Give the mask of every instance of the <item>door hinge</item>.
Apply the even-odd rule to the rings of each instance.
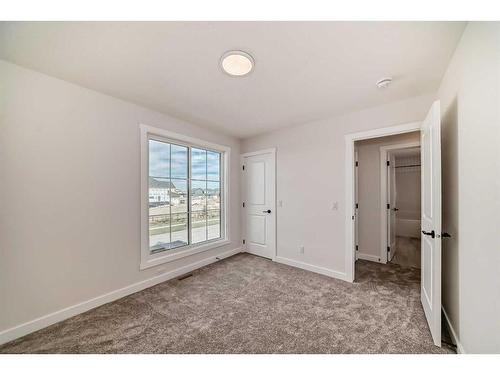
[[[359,247],[357,244],[355,247],[356,251],[360,250],[359,249]]]
[[[359,166],[359,162],[357,160],[355,163],[356,168],[357,167]]]
[[[357,203],[356,202],[355,208],[358,209],[359,208],[359,204]]]
[[[387,252],[390,252],[390,246],[387,247]]]
[[[389,166],[390,166],[390,161],[386,161],[386,165]]]
[[[242,243],[245,244],[246,242],[245,238],[244,240],[243,238]]]
[[[242,205],[243,209],[245,206],[245,202],[243,202]]]
[[[387,209],[390,209],[390,204],[387,204]]]
[[[245,170],[245,166],[243,164],[242,169],[243,170]]]

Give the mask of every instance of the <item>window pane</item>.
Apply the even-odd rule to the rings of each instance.
[[[176,178],[187,179],[188,175],[188,148],[183,146],[175,145],[171,144],[171,178]]]
[[[191,181],[191,211],[202,211],[206,210],[206,198],[205,194],[206,188],[206,181]]]
[[[222,183],[221,169],[222,153],[173,144],[166,142],[150,139],[148,142],[149,146],[149,244],[151,255],[166,250],[177,249],[190,244],[198,244],[208,240],[221,238],[221,189]]]
[[[172,179],[171,182],[172,183],[171,187],[170,196],[171,210],[172,214],[177,213],[186,212],[188,211],[187,206],[188,197],[187,192],[187,180],[176,179]]]
[[[169,215],[153,215],[152,216],[150,212],[149,221],[149,244],[151,253],[155,253],[163,250],[169,248],[170,238],[170,224]]]
[[[207,209],[210,210],[216,209],[220,209],[220,184],[221,183],[217,182],[208,181],[207,184],[206,194],[207,198]]]
[[[152,253],[157,252],[169,247],[170,239],[170,225],[169,214],[170,216],[169,194],[170,180],[163,178],[157,178],[149,177],[149,221],[150,249]]]
[[[191,232],[192,244],[201,242],[206,241],[207,237],[206,216],[206,211],[201,211],[199,212],[195,212],[191,214],[191,226],[192,224]]]
[[[149,140],[149,176],[158,177],[162,177],[166,178],[170,177],[170,144],[153,140]]]
[[[169,177],[170,173],[170,144],[153,140],[149,140],[149,214],[149,240],[150,252],[155,253],[169,247],[170,239],[170,181]]]
[[[174,248],[184,246],[188,244],[188,218],[187,213],[180,214],[178,213],[176,214],[172,213],[171,241],[171,247],[169,248]]]
[[[207,151],[195,148],[191,148],[191,179],[206,180],[206,152]]]
[[[209,151],[207,151],[207,179],[209,180],[220,181],[220,153],[213,152]]]
[[[218,210],[212,210],[214,211],[209,211],[207,212],[208,216],[208,239],[215,239],[220,237],[221,236],[221,232],[220,230],[221,226],[220,215],[220,211]]]

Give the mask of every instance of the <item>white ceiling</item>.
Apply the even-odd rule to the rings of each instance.
[[[418,95],[436,91],[466,23],[448,22],[100,22],[0,22],[0,58],[120,98],[160,111],[191,122],[243,138],[284,127],[295,125]],[[233,78],[220,71],[219,60],[224,52],[231,49],[241,49],[251,54],[256,62],[255,70],[247,77]],[[391,76],[395,79],[389,90],[376,89],[375,82],[383,76]]]

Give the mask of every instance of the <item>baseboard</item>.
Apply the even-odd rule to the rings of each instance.
[[[97,297],[57,311],[33,320],[8,329],[0,332],[0,344],[8,342],[26,335],[92,309],[155,285],[164,282],[220,260],[241,252],[241,248],[236,248],[201,260],[137,283],[125,287]]]
[[[442,311],[445,318],[445,322],[447,326],[449,333],[450,331],[452,341],[457,347],[457,353],[462,354],[466,354],[466,353],[457,336],[456,332],[451,324],[451,322],[447,313],[443,306],[442,307]]]
[[[381,263],[380,257],[379,256],[367,254],[361,253],[358,252],[357,257],[359,259],[371,261],[379,263]]]
[[[341,272],[322,267],[317,266],[302,262],[290,259],[277,256],[274,260],[279,263],[285,264],[290,266],[299,268],[320,274],[328,276],[348,282],[346,274]]]

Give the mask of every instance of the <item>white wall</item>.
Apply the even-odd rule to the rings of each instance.
[[[344,136],[349,133],[423,120],[434,99],[434,95],[425,95],[313,123],[281,130],[242,141],[242,152],[248,152],[273,147],[277,147],[277,200],[283,201],[283,207],[279,207],[277,213],[277,256],[336,271],[345,274],[345,193]],[[332,202],[338,202],[339,210],[332,210]],[[305,246],[304,254],[300,254],[299,249],[300,244]]]
[[[420,167],[404,167],[402,168],[396,168],[396,206],[399,210],[396,214],[397,217],[405,219],[420,220],[421,202],[421,178]],[[415,156],[410,156],[400,157],[396,156],[396,166],[407,166],[420,164],[420,159],[419,154]],[[395,232],[398,232],[397,227]]]
[[[439,90],[442,114],[443,230],[451,233],[452,239],[443,240],[443,306],[460,343],[465,352],[471,353],[500,352],[500,241],[499,237],[500,207],[500,23],[479,23],[471,22],[467,27],[451,61]]]
[[[239,164],[240,140],[220,135],[164,115],[0,60],[0,281],[0,332],[42,316],[200,260],[210,258],[240,246]],[[144,123],[231,147],[229,220],[231,245],[142,271],[139,270],[140,254],[140,156],[139,123]]]
[[[383,137],[355,142],[355,146],[358,152],[358,159],[359,163],[358,172],[358,200],[359,206],[358,215],[359,221],[358,226],[359,230],[358,237],[358,254],[362,255],[364,259],[380,261],[381,249],[381,226],[380,219],[381,205],[387,202],[380,202],[380,147],[384,146],[407,143],[419,142],[420,138],[420,132],[413,132],[404,134]]]

